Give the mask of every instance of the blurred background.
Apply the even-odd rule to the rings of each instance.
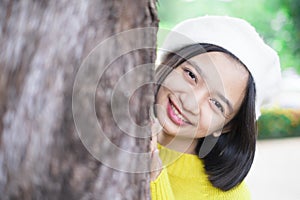
[[[283,81],[277,84],[281,91],[273,98],[271,103],[262,109],[262,115],[258,121],[259,134],[256,155],[253,166],[246,180],[251,191],[253,200],[268,199],[284,199],[293,200],[300,199],[300,135],[300,26],[300,0],[253,0],[251,1],[239,0],[159,0],[158,5],[158,10],[160,21],[160,28],[165,29],[170,29],[178,23],[189,18],[206,15],[226,15],[245,19],[253,25],[264,40],[274,49],[278,52],[281,62]],[[162,40],[164,35],[158,38],[158,46]]]

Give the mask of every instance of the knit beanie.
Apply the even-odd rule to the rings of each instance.
[[[256,89],[256,114],[257,120],[260,115],[260,107],[268,102],[276,93],[281,79],[280,62],[277,53],[265,43],[256,31],[254,27],[244,20],[242,19],[224,16],[205,16],[186,20],[175,26],[167,36],[158,52],[158,63],[163,60],[164,56],[169,52],[173,52],[187,46],[200,43],[206,43],[219,46],[225,49],[237,57],[247,68],[254,80]]]

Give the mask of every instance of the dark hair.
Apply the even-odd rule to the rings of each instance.
[[[253,162],[255,152],[257,132],[255,110],[255,100],[256,92],[253,78],[250,74],[246,88],[245,96],[238,112],[231,121],[224,126],[226,127],[230,127],[230,130],[222,134],[218,139],[210,135],[204,138],[199,138],[195,151],[203,161],[208,178],[213,185],[214,186],[224,191],[227,191],[241,183],[248,173]],[[156,71],[156,74],[158,86],[156,92],[157,93],[161,84],[171,71],[190,58],[203,53],[216,51],[226,53],[246,67],[239,59],[230,52],[223,48],[212,44],[200,43],[202,44],[196,44],[185,47],[177,51],[167,54],[162,63]],[[217,140],[214,147],[204,157],[200,156],[200,150],[205,141],[206,140]]]

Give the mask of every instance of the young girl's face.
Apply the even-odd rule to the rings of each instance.
[[[163,132],[171,136],[194,138],[199,138],[204,137],[215,132],[221,133],[223,126],[233,118],[240,108],[244,96],[249,74],[243,65],[225,53],[219,52],[210,52],[195,56],[180,65],[169,74],[161,85],[156,97],[156,108],[158,120],[163,127]]]

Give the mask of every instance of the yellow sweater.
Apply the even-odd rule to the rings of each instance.
[[[155,181],[151,181],[150,188],[151,186],[151,192],[152,200],[196,200],[200,199],[211,200],[250,200],[250,194],[244,182],[234,188],[230,190],[225,192],[213,186],[208,179],[205,171],[203,162],[199,159],[197,155],[185,154],[169,149],[158,144],[158,148],[160,151],[160,156],[162,160],[164,167],[161,173]]]

